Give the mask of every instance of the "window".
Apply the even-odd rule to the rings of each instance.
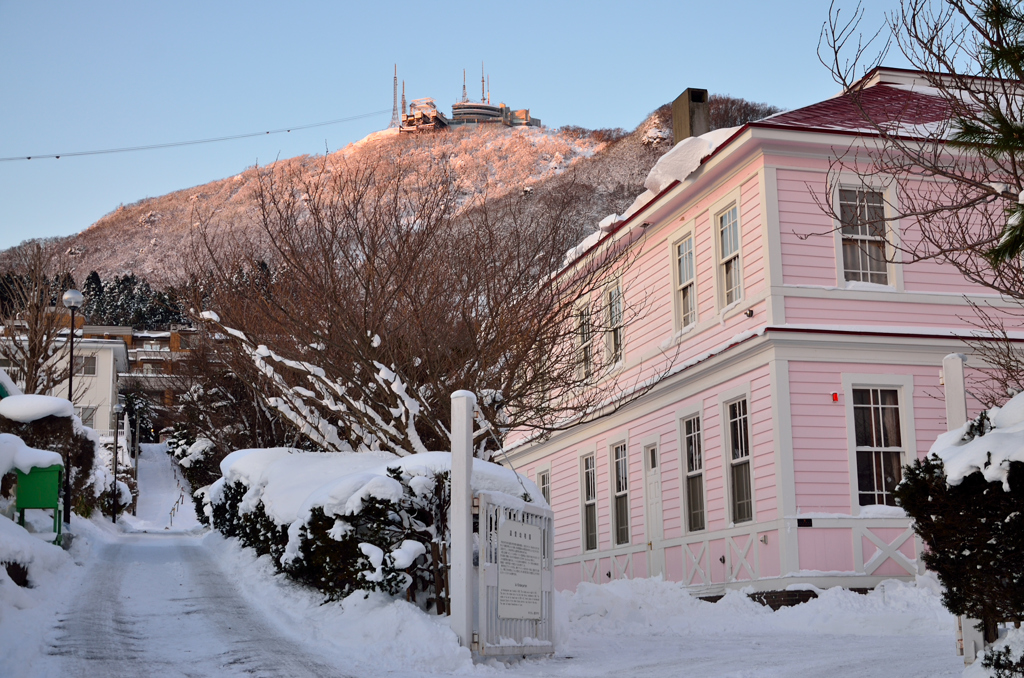
[[[861,506],[877,504],[895,506],[896,502],[892,492],[901,479],[902,446],[898,391],[894,389],[876,388],[853,389],[853,404],[859,503]]]
[[[753,519],[752,505],[750,451],[748,424],[748,410],[746,398],[727,404],[728,422],[728,449],[730,453],[730,482],[732,509],[732,519],[735,524]]]
[[[724,304],[728,305],[740,300],[742,292],[742,284],[740,266],[740,236],[738,218],[738,207],[734,205],[723,213],[718,216],[718,230],[720,253],[720,265]]]
[[[96,356],[75,356],[75,375],[96,376],[96,371],[97,361]]]
[[[613,364],[623,360],[623,337],[624,333],[623,322],[623,303],[620,285],[615,285],[606,293],[606,300],[608,331],[608,344],[609,362]]]
[[[653,444],[645,447],[645,452],[647,459],[649,471],[657,471],[659,464],[658,446]]]
[[[83,427],[95,428],[95,414],[96,408],[92,407],[82,407],[80,408],[76,408],[77,414],[81,420]]]
[[[143,344],[143,349],[151,351],[158,351],[162,349],[160,341],[145,341]]]
[[[691,234],[675,245],[678,313],[680,328],[692,325],[697,319],[695,273],[693,243],[693,238]]]
[[[579,355],[580,369],[584,378],[589,380],[593,375],[593,327],[589,310],[590,309],[584,308],[577,311],[577,337],[579,348]]]
[[[583,491],[583,526],[584,550],[590,551],[598,548],[597,528],[596,481],[596,471],[594,455],[590,454],[582,459]]]
[[[545,501],[550,505],[550,471],[546,470],[544,471],[539,471],[536,476],[537,484]]]
[[[887,269],[883,196],[881,192],[849,189],[839,189],[839,206],[842,235],[842,249],[844,276],[845,281],[859,281],[885,285],[889,284]]]
[[[145,375],[153,375],[158,373],[153,363],[142,363],[142,373]]]
[[[628,466],[627,447],[624,442],[613,446],[614,488],[614,499],[613,503],[614,517],[614,535],[616,545],[629,544],[629,507],[628,484]]]
[[[701,429],[701,421],[699,416],[693,416],[683,421],[683,430],[686,476],[686,503],[687,523],[689,531],[696,531],[705,529],[705,518],[703,488],[703,467]]]

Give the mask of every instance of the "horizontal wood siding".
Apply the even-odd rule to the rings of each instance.
[[[797,513],[820,512],[850,514],[852,509],[850,465],[853,452],[849,449],[847,411],[842,379],[842,374],[909,375],[913,377],[914,390],[909,402],[901,401],[901,414],[912,406],[917,449],[906,449],[905,464],[914,457],[925,457],[932,442],[945,430],[945,407],[938,375],[939,366],[898,366],[882,364],[805,362],[791,361],[789,367],[794,474]],[[839,402],[832,402],[831,393],[839,393]]]

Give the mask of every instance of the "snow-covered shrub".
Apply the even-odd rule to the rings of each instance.
[[[216,446],[208,438],[196,437],[185,424],[179,423],[174,425],[167,441],[167,451],[178,463],[184,477],[192,488],[201,488],[209,485],[220,477],[219,462],[223,455],[217,453]],[[201,523],[208,525],[210,520],[204,511],[201,497],[193,494],[193,501],[195,505],[195,511]]]
[[[905,467],[903,482],[894,490],[898,503],[914,520],[914,528],[927,546],[921,557],[944,585],[943,602],[952,613],[983,620],[987,642],[995,641],[997,622],[1024,618],[1024,396],[1017,395],[1001,409],[995,408],[961,427],[940,436],[932,447],[929,456]]]
[[[342,598],[357,590],[379,590],[394,595],[411,589],[414,595],[423,592],[423,605],[433,599],[434,582],[431,568],[423,556],[427,550],[423,543],[434,541],[439,528],[435,507],[445,503],[447,492],[447,474],[439,474],[431,485],[443,489],[441,493],[432,492],[426,498],[417,495],[399,468],[390,470],[391,477],[401,483],[402,495],[396,500],[365,497],[359,511],[343,518],[325,515],[323,507],[311,508],[309,519],[290,528],[276,524],[268,515],[262,500],[246,511],[244,505],[249,489],[240,481],[222,489],[219,501],[211,504],[212,525],[225,535],[235,537],[261,555],[269,555],[277,568],[298,581],[318,589],[334,600]],[[442,538],[448,537],[442,528]]]
[[[994,678],[1019,678],[1024,676],[1024,652],[1014,660],[1013,655],[1010,647],[1001,647],[1003,648],[988,650],[982,660],[982,667],[993,670],[992,674]]]
[[[99,496],[97,492],[95,466],[97,439],[91,430],[80,426],[76,418],[59,416],[48,416],[28,422],[15,421],[0,415],[0,433],[11,433],[21,438],[29,447],[57,452],[65,459],[70,459],[71,505],[77,514],[87,516],[99,506]]]
[[[221,464],[222,479],[199,492],[214,528],[271,558],[278,570],[337,599],[359,590],[378,590],[393,595],[401,593],[425,607],[436,605],[443,569],[431,559],[450,542],[448,527],[450,454],[431,452],[399,458],[385,452],[347,453],[313,453],[287,448],[243,450],[228,455]],[[474,489],[503,493],[544,504],[536,485],[512,471],[482,460],[474,460],[472,483]]]

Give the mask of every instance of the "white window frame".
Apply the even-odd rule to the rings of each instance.
[[[84,355],[78,355],[74,357],[74,376],[80,376],[87,377],[96,376],[98,371],[98,356],[95,354],[88,354]],[[92,372],[87,371],[91,361]]]
[[[624,318],[624,295],[621,280],[617,280],[612,284],[608,285],[603,292],[602,311],[606,325],[606,348],[607,364],[612,367],[625,361]],[[617,323],[613,306],[613,297],[617,293],[619,305]]]
[[[845,288],[854,281],[847,281],[845,275],[845,260],[843,250],[843,239],[842,224],[838,216],[840,209],[840,190],[858,190],[878,192],[882,194],[885,217],[885,252],[887,264],[887,286],[896,291],[904,291],[902,256],[899,246],[901,239],[901,229],[898,221],[891,220],[898,197],[898,190],[895,184],[864,184],[856,175],[845,174],[840,176],[832,191],[831,199],[838,217],[834,221],[834,241],[836,268],[836,285],[840,288]]]
[[[613,547],[630,545],[632,539],[631,518],[631,501],[632,484],[630,474],[630,466],[629,443],[627,439],[621,437],[608,445],[610,468],[609,478],[611,501],[611,534]],[[619,461],[616,454],[621,448],[622,456],[621,460],[625,473],[625,488],[620,488]],[[625,540],[620,539],[620,530],[623,526],[625,530]],[[625,506],[624,513],[619,507],[620,499]]]
[[[545,475],[547,479],[547,496],[544,497],[548,504],[551,505],[551,468],[550,464],[546,464],[535,467],[534,472],[534,479],[535,483],[541,491],[543,497],[544,487],[541,481]]]
[[[76,416],[78,416],[81,421],[83,426],[90,428],[95,428],[95,416],[98,408],[95,406],[80,406],[75,408],[76,412]],[[89,415],[88,420],[84,415],[88,412]]]
[[[678,437],[679,443],[681,479],[682,511],[682,521],[683,533],[687,534],[706,531],[708,524],[707,497],[707,449],[704,443],[705,420],[703,407],[677,412]],[[689,470],[689,454],[687,434],[685,423],[693,419],[698,419],[699,429],[696,440],[700,447],[701,461],[701,467],[693,471]],[[699,478],[701,487],[699,499],[701,504],[702,526],[698,528],[692,528],[690,517],[690,478]]]
[[[573,317],[574,327],[574,339],[577,345],[579,365],[579,373],[582,380],[589,381],[596,377],[596,369],[594,351],[594,337],[595,329],[591,309],[588,304],[582,304],[577,307]],[[583,329],[587,330],[586,335]]]
[[[853,389],[894,389],[898,391],[901,434],[903,456],[900,465],[904,465],[917,458],[916,428],[913,403],[914,393],[914,375],[874,374],[843,373],[842,379],[844,402],[847,426],[847,445],[849,460],[851,515],[856,516],[860,515],[859,493],[857,469],[857,453],[853,399]]]
[[[599,515],[599,480],[597,476],[596,451],[592,448],[580,454],[578,463],[579,473],[580,516],[581,544],[581,553],[593,552],[600,549]],[[593,504],[594,547],[588,547],[588,529],[587,508]],[[586,459],[591,461],[590,471],[592,476],[593,497],[588,496]]]
[[[735,200],[722,209],[715,212],[713,220],[713,229],[716,245],[717,260],[716,265],[718,277],[720,281],[720,306],[724,308],[732,306],[742,301],[744,297],[743,292],[744,280],[742,258],[742,226],[740,218],[740,205],[739,200]],[[735,249],[730,251],[726,250],[723,236],[725,232],[722,228],[723,221],[727,219],[735,211]],[[735,275],[735,284],[732,288],[728,284],[727,270],[732,269]],[[732,289],[736,290],[734,298],[730,299],[729,294]]]
[[[696,245],[696,237],[694,227],[690,224],[687,229],[671,242],[670,257],[672,271],[674,308],[675,312],[675,331],[679,332],[692,329],[699,320]],[[679,249],[685,242],[689,242],[691,263],[691,275],[685,280],[680,262]],[[691,287],[690,297],[692,304],[692,313],[688,316],[684,301],[684,291],[686,287]]]
[[[755,451],[753,442],[752,413],[752,401],[750,384],[747,383],[719,394],[719,436],[723,468],[722,479],[726,513],[730,526],[752,524],[757,522],[757,505],[755,489]],[[748,460],[750,473],[749,477],[750,483],[751,519],[737,523],[734,518],[734,500],[732,486],[733,481],[732,468],[742,462],[734,462],[731,457],[731,447],[729,411],[729,405],[744,398],[747,402],[747,431],[749,450]],[[705,448],[705,468],[707,461],[707,452]]]

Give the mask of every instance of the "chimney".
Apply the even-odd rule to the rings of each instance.
[[[699,136],[710,131],[710,116],[708,104],[708,91],[703,89],[688,88],[673,102],[672,107],[674,144],[692,136]]]

